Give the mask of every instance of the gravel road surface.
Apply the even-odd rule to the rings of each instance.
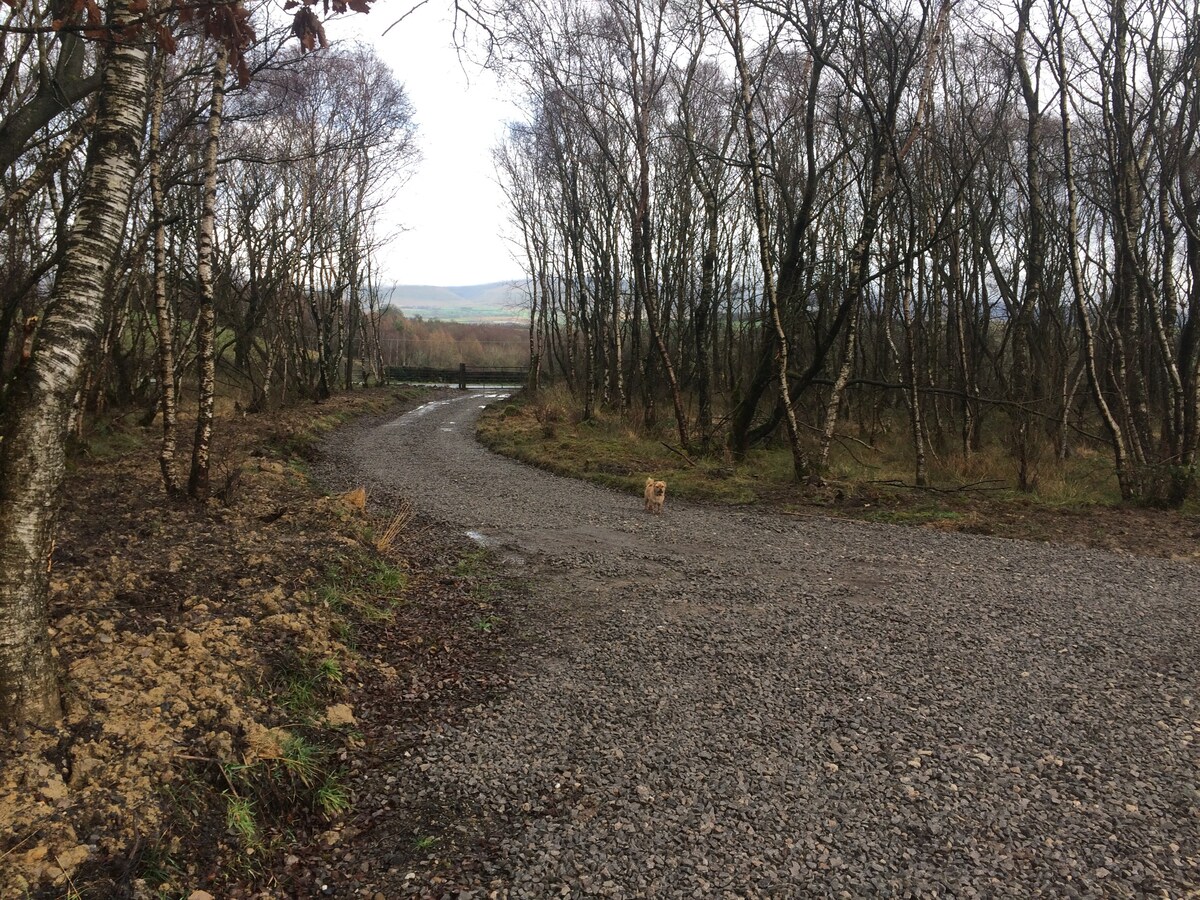
[[[1200,571],[1196,565],[975,536],[685,504],[669,497],[660,518],[643,513],[641,499],[555,476],[490,454],[473,440],[475,418],[495,392],[452,393],[398,419],[344,431],[332,460],[345,478],[365,482],[375,498],[408,498],[420,511],[490,544],[533,585],[518,618],[513,690],[457,720],[420,729],[399,774],[398,790],[490,823],[496,834],[479,859],[459,861],[467,883],[410,878],[405,890],[414,895],[465,897],[1104,897],[1200,895]]]

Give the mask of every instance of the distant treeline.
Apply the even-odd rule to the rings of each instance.
[[[419,317],[407,318],[397,311],[385,316],[380,329],[380,343],[384,364],[390,366],[429,366],[448,369],[465,362],[468,366],[491,367],[527,367],[530,358],[528,328],[522,325],[486,323],[457,323]]]

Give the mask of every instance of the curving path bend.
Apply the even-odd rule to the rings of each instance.
[[[1196,565],[975,536],[690,505],[669,498],[661,518],[643,514],[641,500],[543,472],[490,454],[473,440],[475,418],[495,392],[452,393],[393,421],[345,431],[333,452],[342,476],[367,484],[374,497],[407,497],[419,510],[498,547],[528,574],[532,592],[516,626],[522,635],[510,693],[458,720],[418,732],[399,785],[422,802],[467,811],[502,835],[462,868],[480,889],[456,885],[451,896],[543,897],[1196,896],[1200,883],[1200,571]],[[405,883],[413,895],[442,895],[418,878]]]

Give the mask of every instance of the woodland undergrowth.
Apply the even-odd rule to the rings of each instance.
[[[744,460],[736,461],[723,446],[704,450],[677,447],[673,423],[665,419],[648,429],[638,405],[626,411],[601,408],[587,421],[580,416],[578,401],[562,386],[553,386],[534,393],[522,393],[484,411],[476,436],[492,450],[559,474],[641,495],[647,475],[668,481],[668,498],[719,504],[758,505],[795,515],[827,515],[1025,539],[1078,544],[1156,556],[1194,559],[1200,530],[1200,507],[1193,501],[1180,510],[1150,509],[1122,503],[1105,452],[1081,442],[1066,460],[1057,459],[1049,443],[1036,454],[1036,483],[1033,491],[1018,491],[1012,474],[1014,463],[997,436],[966,458],[957,448],[929,448],[930,487],[918,488],[913,484],[913,453],[901,412],[871,433],[845,422],[834,439],[825,476],[798,483],[794,479],[790,449],[780,440],[752,450]],[[819,437],[814,431],[807,437],[808,449],[815,454]]]
[[[273,883],[284,858],[336,826],[354,801],[345,783],[345,760],[360,744],[353,687],[379,664],[357,646],[358,631],[388,618],[406,599],[409,574],[393,547],[408,518],[388,511],[367,512],[364,492],[324,497],[308,476],[320,440],[350,418],[416,401],[415,388],[353,393],[267,415],[245,417],[228,409],[218,427],[213,500],[204,505],[167,499],[158,482],[155,433],[116,417],[92,424],[73,450],[64,519],[52,561],[52,633],[64,690],[66,718],[57,731],[30,729],[0,738],[0,897],[184,897],[201,888],[221,897],[246,896]]]

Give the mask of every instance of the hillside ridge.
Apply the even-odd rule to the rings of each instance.
[[[525,320],[527,293],[524,280],[513,279],[479,284],[446,286],[414,284],[393,284],[383,287],[382,296],[384,301],[398,308],[407,317],[418,317],[456,322],[516,322]]]

